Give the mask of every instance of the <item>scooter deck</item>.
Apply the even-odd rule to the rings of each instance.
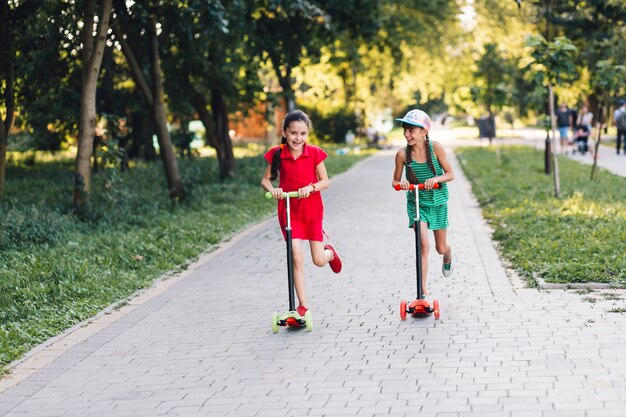
[[[439,305],[438,300],[433,300],[432,306],[428,301],[422,299],[416,299],[407,305],[405,300],[401,301],[400,306],[400,315],[402,320],[405,320],[407,313],[415,317],[424,317],[434,313],[435,319],[438,319],[440,316]]]
[[[272,329],[275,334],[278,330],[278,326],[285,327],[306,327],[307,331],[311,331],[313,327],[312,316],[311,312],[307,311],[304,316],[300,315],[297,311],[289,311],[281,315],[274,313],[272,320]]]

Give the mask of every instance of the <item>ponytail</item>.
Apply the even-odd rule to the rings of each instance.
[[[414,184],[418,184],[418,180],[412,168],[411,167],[412,158],[411,153],[411,149],[408,145],[405,149],[406,157],[406,176],[409,183]]]
[[[428,164],[434,176],[435,175],[436,177],[437,173],[434,164],[432,154],[430,143],[430,140],[428,134],[427,134],[425,138],[425,142],[427,159]]]
[[[271,169],[271,173],[270,180],[273,181],[278,177],[278,170],[280,163],[280,156],[283,148],[286,143],[286,138],[283,136],[281,140],[281,144],[275,152],[272,158]]]
[[[411,148],[407,145],[405,149],[406,159],[406,176],[408,181],[412,184],[418,184],[418,179],[411,167],[412,158],[411,153]],[[427,158],[427,162],[430,168],[434,175],[437,175],[433,160],[428,133],[425,138],[426,154]]]

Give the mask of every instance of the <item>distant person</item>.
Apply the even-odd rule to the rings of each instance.
[[[583,124],[578,125],[574,133],[574,138],[575,148],[572,153],[579,151],[584,156],[589,149],[588,142],[590,132],[587,126]]]
[[[570,129],[573,128],[572,114],[570,110],[565,103],[561,103],[555,112],[558,131],[559,131],[560,139],[561,151],[566,153],[569,142],[568,134]]]
[[[593,151],[588,145],[588,140],[593,131],[593,113],[589,109],[588,104],[583,104],[579,113],[574,135],[575,137],[575,141],[578,145],[579,151],[584,155],[588,150]],[[584,141],[584,147],[582,146]]]
[[[623,139],[624,147],[624,155],[626,155],[626,100],[620,100],[619,107],[615,110],[614,115],[614,122],[617,129],[616,146],[616,151],[619,156],[620,153],[620,146]]]
[[[576,124],[577,128],[581,125],[585,125],[590,135],[593,129],[592,123],[593,121],[593,113],[589,109],[588,105],[584,104],[578,114],[578,119]]]
[[[452,262],[452,250],[447,241],[448,215],[448,189],[446,183],[454,179],[454,174],[442,144],[429,140],[429,131],[431,127],[431,120],[425,112],[416,109],[410,111],[401,119],[395,119],[401,121],[407,145],[397,151],[395,158],[395,167],[393,175],[392,186],[399,185],[402,190],[409,190],[411,184],[424,184],[425,189],[419,192],[419,213],[421,224],[420,232],[421,236],[422,287],[424,296],[428,294],[426,284],[426,280],[428,268],[428,254],[430,246],[427,231],[432,229],[435,240],[436,250],[442,257],[442,274],[447,278],[453,273]],[[410,229],[416,227],[416,207],[415,194],[407,191],[407,211]],[[440,183],[440,188],[433,189],[435,183]],[[406,180],[401,179],[404,170]]]
[[[264,157],[268,163],[260,185],[278,201],[278,220],[286,240],[286,203],[283,198],[283,193],[295,191],[299,192],[299,198],[290,202],[292,238],[294,284],[299,303],[296,310],[302,317],[308,311],[304,281],[304,259],[302,253],[302,241],[309,241],[311,256],[314,264],[319,267],[329,265],[333,272],[338,273],[342,270],[342,261],[332,244],[323,245],[323,204],[320,192],[329,187],[330,182],[324,162],[327,156],[326,152],[317,146],[307,143],[311,122],[307,114],[299,110],[295,110],[286,114],[283,120],[281,144],[267,151]],[[279,178],[278,187],[274,187],[271,182]]]
[[[572,138],[577,127],[578,113],[575,107],[574,107],[570,109],[572,125],[571,123]]]

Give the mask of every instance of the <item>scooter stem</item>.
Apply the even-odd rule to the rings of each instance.
[[[285,229],[286,243],[287,259],[288,281],[289,305],[289,311],[295,311],[295,291],[294,287],[293,264],[292,239],[292,232],[290,216],[290,198],[295,198],[299,197],[298,191],[294,191],[290,192],[283,192],[282,196],[286,201],[286,224]],[[266,192],[265,197],[269,199],[273,197],[270,192]]]
[[[416,264],[417,278],[417,299],[421,300],[423,295],[422,278],[421,240],[421,225],[419,211],[419,194],[418,190],[423,190],[425,187],[423,183],[419,184],[410,184],[409,190],[413,191],[415,195],[415,210],[416,216],[413,224],[415,231]],[[397,191],[401,191],[401,186],[397,183],[394,187]],[[441,188],[439,183],[435,183],[432,188],[435,189]]]
[[[422,280],[422,268],[421,245],[421,225],[419,209],[419,193],[417,189],[414,189],[415,197],[416,212],[416,216],[414,220],[415,236],[416,260],[417,282],[417,299],[421,300],[423,295]]]
[[[285,229],[286,235],[287,264],[288,274],[289,308],[289,311],[295,311],[295,292],[294,287],[293,264],[292,241],[292,233],[290,217],[290,199],[288,196],[286,199],[286,225]]]

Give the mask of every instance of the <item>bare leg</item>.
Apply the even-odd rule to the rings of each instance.
[[[301,239],[293,239],[292,242],[293,262],[294,278],[294,284],[296,293],[300,306],[306,306],[307,304],[306,296],[305,292],[304,273],[304,260],[301,247]]]
[[[324,249],[324,245],[323,242],[315,241],[309,241],[311,254],[313,263],[317,266],[322,267],[326,265],[333,257],[333,252],[328,249]]]
[[[443,262],[447,263],[451,262],[452,257],[451,250],[451,246],[447,242],[447,229],[442,229],[433,231],[435,240],[436,250],[440,255],[443,255]]]
[[[428,231],[427,226],[425,222],[421,222],[420,233],[421,249],[422,271],[422,291],[423,295],[428,295],[428,293],[426,285],[428,272],[428,254],[430,250],[430,246],[428,238]]]

